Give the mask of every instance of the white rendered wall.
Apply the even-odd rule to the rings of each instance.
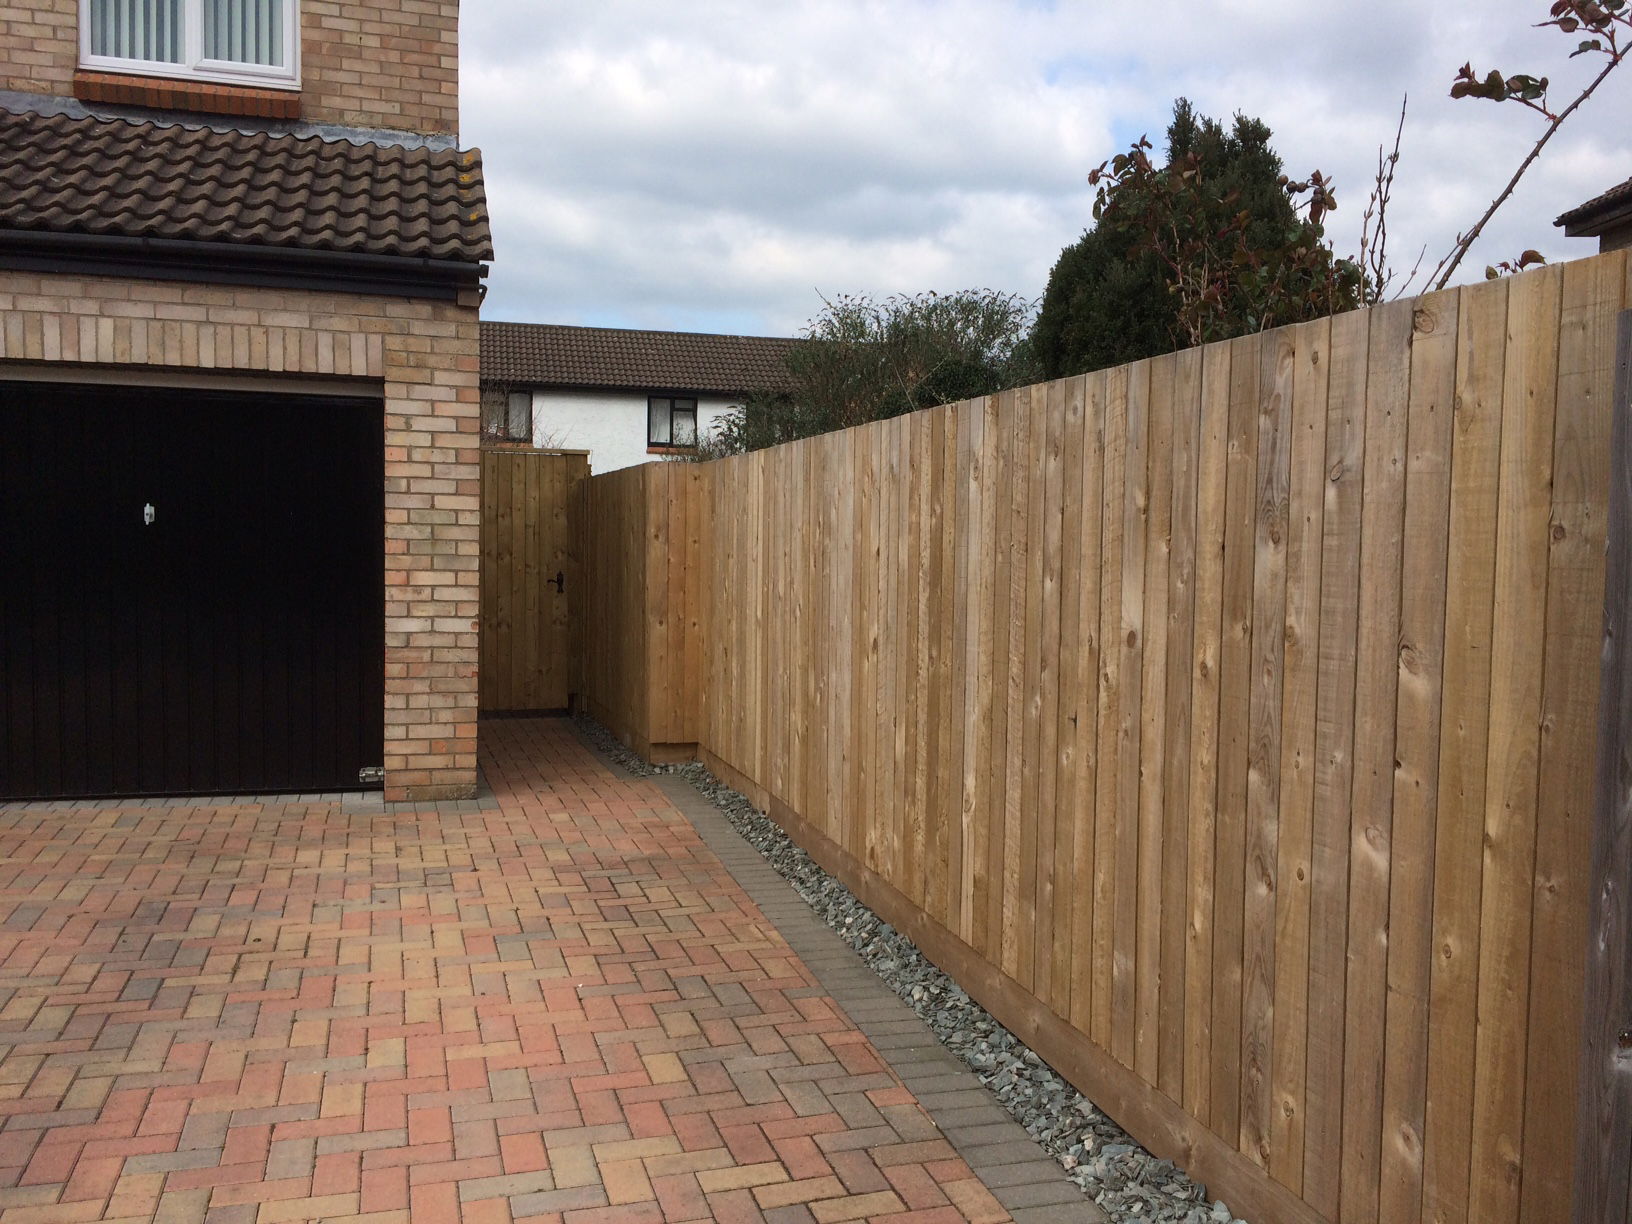
[[[597,474],[654,461],[662,456],[647,453],[647,394],[641,393],[564,390],[540,390],[533,393],[533,445],[590,451],[590,471]],[[705,436],[714,422],[737,402],[724,396],[697,396],[699,437]]]

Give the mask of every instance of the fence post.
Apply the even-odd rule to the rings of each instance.
[[[1611,466],[1596,793],[1593,814],[1588,955],[1581,1065],[1574,1217],[1577,1224],[1628,1224],[1632,1219],[1632,986],[1632,762],[1632,312],[1619,316]]]

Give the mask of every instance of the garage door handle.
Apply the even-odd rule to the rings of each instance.
[[[546,579],[547,583],[553,584],[557,587],[558,593],[564,593],[564,573],[559,570],[553,579]]]

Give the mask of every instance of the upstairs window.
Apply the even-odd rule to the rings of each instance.
[[[533,404],[532,393],[528,391],[513,391],[503,395],[483,394],[483,432],[486,438],[493,441],[531,442],[533,430]]]
[[[697,444],[697,402],[695,398],[666,396],[650,396],[649,401],[648,422],[648,444],[653,447],[695,448]]]
[[[299,30],[297,0],[81,0],[81,67],[101,71],[190,78],[261,87],[294,87],[298,79]]]

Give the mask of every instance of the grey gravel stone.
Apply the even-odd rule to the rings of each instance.
[[[699,790],[816,912],[976,1075],[991,1095],[1067,1172],[1071,1179],[1115,1220],[1154,1221],[1163,1224],[1245,1224],[1176,1166],[1151,1154],[982,1008],[903,936],[856,899],[842,883],[827,874],[773,822],[699,764],[650,766],[621,744],[605,728],[580,715],[579,732],[597,748],[635,776],[677,774]]]

